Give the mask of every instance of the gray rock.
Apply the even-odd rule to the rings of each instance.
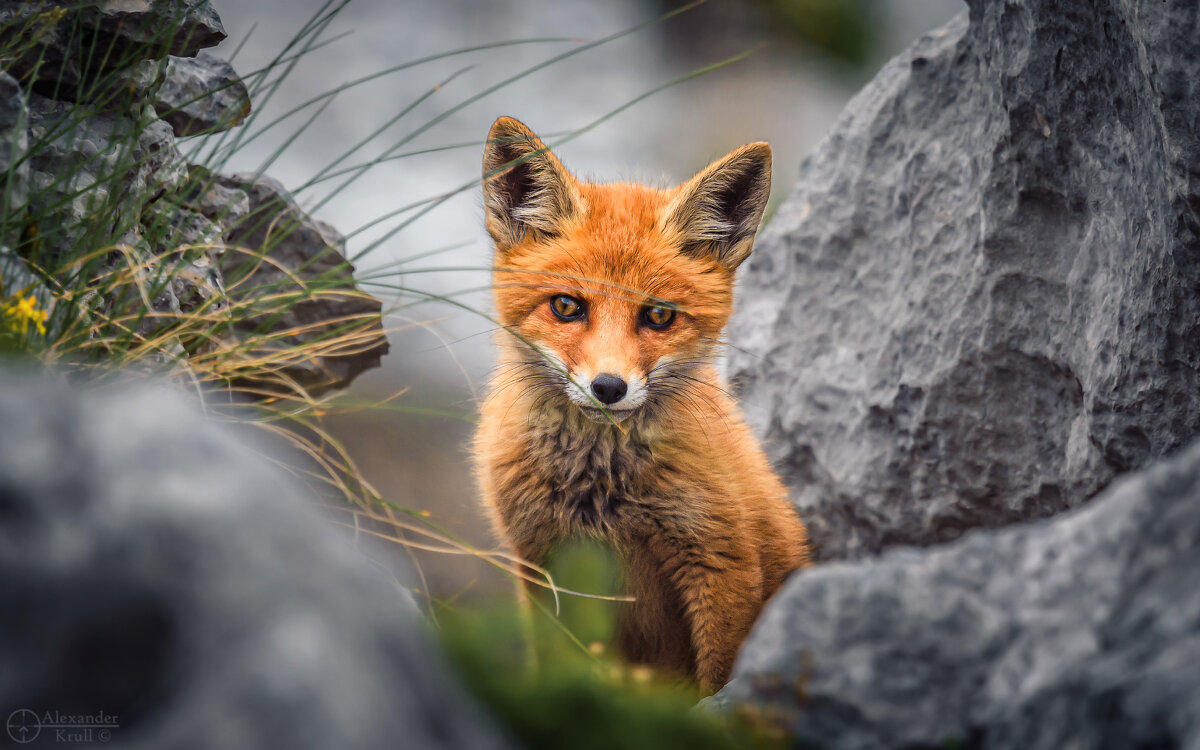
[[[251,104],[248,90],[229,63],[206,53],[200,53],[194,58],[171,57],[169,61],[164,82],[157,92],[155,107],[160,116],[171,125],[175,134],[181,137],[224,131],[241,123],[250,114]]]
[[[362,371],[379,365],[380,357],[389,350],[382,327],[380,302],[357,289],[353,275],[354,269],[344,256],[344,239],[329,225],[308,218],[277,180],[246,176],[218,177],[217,182],[227,190],[242,190],[248,197],[250,212],[239,222],[226,230],[226,242],[235,248],[226,251],[220,262],[227,292],[236,313],[236,329],[263,349],[291,350],[303,347],[321,347],[320,351],[297,357],[283,371],[313,394],[344,387]],[[253,309],[250,300],[265,300],[276,295],[303,295],[310,296],[280,310],[271,303],[262,314],[245,314]]]
[[[22,258],[11,249],[19,244],[24,224],[24,214],[29,192],[30,170],[29,160],[21,158],[28,150],[28,112],[24,94],[15,79],[0,70],[0,178],[3,182],[0,188],[0,292],[0,299],[17,294],[36,296],[40,309],[46,309],[50,302],[48,291]]]
[[[795,574],[768,605],[741,652],[731,682],[718,697],[724,705],[749,705],[789,725],[799,746],[850,750],[884,748],[972,748],[978,750],[1200,748],[1200,537],[1200,442],[1177,456],[1118,482],[1086,507],[1061,517],[999,530],[976,530],[957,542],[925,550],[894,550],[868,561],[830,563]]]
[[[187,171],[169,126],[158,120],[151,109],[130,115],[108,110],[93,110],[54,100],[31,94],[29,143],[32,187],[29,198],[33,214],[44,219],[38,230],[40,246],[38,261],[47,269],[56,270],[63,259],[107,247],[138,226],[142,208],[165,193],[177,190],[187,180]]]
[[[306,387],[310,395],[345,386],[387,351],[378,301],[358,291],[338,233],[306,217],[276,182],[245,185],[183,162],[175,137],[215,132],[237,125],[250,111],[249,92],[228,63],[197,52],[225,38],[220,21],[206,0],[90,0],[76,5],[0,0],[0,34],[11,42],[4,64],[13,76],[0,71],[0,168],[7,168],[0,247],[11,249],[0,258],[0,274],[28,280],[30,269],[92,285],[62,318],[93,340],[100,329],[124,341],[131,330],[154,341],[150,365],[178,365],[187,350],[213,361],[229,350],[286,363],[281,374]],[[161,335],[180,322],[194,334],[196,322],[213,327],[196,342]],[[280,302],[266,310],[266,297],[309,292],[310,296],[278,315]],[[227,241],[250,251],[268,250],[269,260],[256,264],[242,251],[222,260]],[[228,296],[224,275],[241,267],[254,273],[250,278],[235,277]],[[222,361],[222,378],[234,370],[232,362]],[[250,376],[231,375],[239,384]],[[227,324],[238,316],[236,331]]]
[[[186,203],[207,218],[223,226],[233,227],[240,223],[249,213],[249,199],[245,190],[223,184],[220,178],[202,167],[192,166],[190,171],[188,184],[182,197]]]
[[[48,292],[37,275],[30,269],[25,261],[8,247],[0,245],[0,299],[15,295],[28,295],[32,293],[39,301],[38,307],[42,309],[46,308],[49,296]]]
[[[130,109],[143,102],[153,102],[159,90],[164,84],[170,57],[160,60],[146,60],[112,73],[110,86],[115,89],[120,89],[122,96],[113,95],[104,105],[111,109],[119,109],[127,98]]]
[[[168,54],[178,56],[193,56],[203,49],[216,46],[227,37],[219,16],[209,0],[97,0],[83,10],[84,21],[104,35],[132,46],[139,46],[155,54],[147,55],[152,60]]]
[[[148,206],[142,218],[144,235],[137,238],[145,243],[144,256],[152,260],[147,271],[151,288],[166,286],[177,303],[172,312],[188,314],[200,309],[214,324],[228,308],[218,261],[224,250],[222,228],[202,215],[166,200],[160,200]]]
[[[149,382],[91,393],[41,374],[22,377],[0,370],[0,586],[0,704],[6,717],[19,709],[114,717],[108,746],[131,748],[501,748],[508,744],[449,678],[410,597],[311,513],[300,491],[266,466],[255,450],[207,423],[176,394]],[[32,747],[57,747],[52,729],[44,728]]]
[[[895,59],[850,103],[826,141],[804,163],[794,191],[766,228],[746,271],[739,309],[730,327],[730,373],[810,529],[818,559],[855,558],[898,544],[924,545],[955,538],[970,527],[993,527],[1077,507],[1122,472],[1143,466],[1200,433],[1200,45],[1200,5],[1191,0],[1066,4],[1021,0],[999,3],[971,0],[969,15],[926,37]]]
[[[78,23],[79,15],[40,0],[0,0],[0,37],[10,41],[10,52],[4,61],[4,68],[29,88],[39,87],[49,96],[73,97],[86,90],[102,76],[99,66],[89,66],[89,56],[83,52],[83,32]],[[111,61],[117,69],[140,62],[144,57],[138,54],[135,59],[116,59]],[[111,66],[104,66],[104,72],[112,70]]]
[[[0,196],[0,226],[10,227],[12,222],[23,212],[28,196],[30,169],[28,161],[20,157],[28,151],[28,112],[24,93],[15,79],[0,70],[0,172],[3,176],[3,192]],[[5,242],[14,242],[15,237],[0,238]]]
[[[44,0],[0,0],[0,35],[22,41],[13,47],[22,53],[4,62],[7,70],[30,87],[51,98],[111,103],[121,92],[112,86],[112,74],[168,55],[194,56],[202,49],[216,45],[226,37],[219,17],[207,0],[90,0],[70,6]]]

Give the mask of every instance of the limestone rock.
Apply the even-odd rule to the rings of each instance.
[[[127,232],[136,228],[142,216],[129,208],[148,204],[164,194],[179,189],[188,175],[169,126],[145,111],[133,116],[110,110],[87,110],[67,102],[56,101],[36,95],[30,97],[31,190],[30,199],[35,215],[56,217],[37,228],[40,243],[39,260],[48,270],[57,270],[60,259],[75,256],[110,245]]]
[[[3,192],[0,196],[0,221],[5,225],[23,211],[28,197],[30,171],[29,162],[18,158],[28,150],[28,134],[27,127],[28,111],[24,93],[15,79],[0,70],[0,143],[8,147],[0,149],[0,173],[3,177]],[[0,238],[0,242],[13,242],[15,238]]]
[[[209,170],[193,165],[190,170],[189,180],[182,197],[185,202],[205,217],[223,226],[235,226],[245,218],[249,212],[249,199],[245,190],[223,184],[221,180]]]
[[[94,280],[96,288],[78,298],[85,306],[77,319],[151,337],[199,310],[217,317],[191,320],[216,328],[202,346],[212,362],[228,349],[249,364],[271,356],[283,378],[304,385],[310,395],[346,386],[359,372],[377,365],[387,346],[380,317],[381,303],[358,290],[338,233],[304,215],[278,183],[222,177],[184,161],[174,139],[235,126],[250,111],[249,93],[228,64],[210,56],[182,57],[219,40],[219,18],[201,0],[102,0],[67,9],[40,3],[18,5],[0,0],[0,27],[22,37],[43,63],[29,68],[18,58],[3,61],[35,87],[26,106],[19,81],[8,75],[0,80],[0,152],[29,155],[7,181],[10,198],[1,244],[51,275]],[[136,48],[136,58],[102,65],[68,44],[83,29],[121,37],[113,52]],[[178,21],[191,30],[188,42],[160,31]],[[77,64],[93,71],[98,81],[87,82],[64,67]],[[221,363],[221,377],[243,382],[236,363]],[[237,246],[236,258],[223,258],[227,242]],[[27,201],[31,219],[16,210]],[[245,271],[227,284],[226,273]],[[236,331],[224,324],[238,315]],[[291,306],[297,292],[308,297]],[[263,250],[269,258],[249,256]]]
[[[88,0],[71,6],[45,0],[0,0],[0,34],[22,42],[13,47],[21,53],[4,63],[7,70],[28,86],[51,98],[91,102],[110,100],[114,92],[106,85],[114,72],[138,66],[145,61],[162,59],[168,55],[194,56],[202,49],[216,45],[226,37],[220,19],[208,0]]]
[[[63,327],[90,340],[141,335],[151,349],[166,348],[153,362],[177,366],[186,351],[216,365],[206,376],[243,383],[263,355],[279,368],[258,368],[304,386],[310,395],[345,386],[387,351],[378,301],[358,291],[338,233],[304,215],[278,183],[245,184],[184,162],[175,138],[215,132],[238,125],[250,111],[249,92],[228,63],[198,51],[225,38],[220,20],[207,0],[89,0],[74,5],[0,0],[0,35],[7,40],[0,78],[0,170],[6,171],[2,210],[0,273],[26,280],[34,268],[74,287],[73,306],[62,317]],[[239,246],[238,258],[223,258],[227,242]],[[224,274],[241,268],[243,275],[229,285]],[[267,258],[250,258],[244,251],[266,251]],[[308,297],[286,310],[298,292]],[[240,314],[236,332],[227,324]]]
[[[130,45],[139,45],[156,53],[160,50],[175,56],[193,56],[203,49],[215,46],[227,37],[218,13],[208,0],[93,0],[94,10],[84,15],[85,22],[89,22],[102,34]],[[164,55],[155,53],[154,59]]]
[[[195,58],[173,57],[169,60],[163,84],[157,91],[155,107],[161,117],[171,125],[176,135],[182,137],[224,131],[239,124],[250,112],[251,104],[248,90],[229,63],[206,53],[200,53]]]
[[[6,715],[19,709],[115,717],[106,745],[124,748],[407,748],[417,750],[508,747],[508,743],[450,678],[410,597],[312,513],[299,490],[275,472],[248,445],[205,421],[177,395],[148,382],[91,392],[39,373],[23,376],[0,370],[0,574],[0,703]],[[49,734],[29,747],[51,746]]]
[[[855,558],[898,544],[925,545],[952,539],[971,527],[993,527],[1077,507],[1120,473],[1146,465],[1200,434],[1200,101],[1200,6],[1192,0],[1099,1],[1085,6],[1027,0],[971,1],[969,15],[922,39],[894,60],[849,104],[825,142],[804,163],[793,193],[771,220],[747,266],[738,310],[730,326],[730,373],[810,529],[818,559]]]
[[[731,682],[718,697],[719,704],[756,706],[788,726],[798,746],[849,750],[956,747],[989,750],[1192,748],[1200,746],[1200,573],[1200,446],[1199,442],[1172,458],[1120,481],[1087,506],[1066,515],[999,530],[976,530],[954,543],[928,549],[893,550],[868,561],[827,563],[794,575],[768,605],[741,652]]]
[[[233,247],[222,255],[220,265],[230,298],[235,305],[250,298],[305,293],[310,296],[279,311],[272,309],[260,315],[238,316],[237,328],[241,334],[259,340],[262,347],[280,349],[321,347],[319,354],[298,357],[284,371],[314,394],[345,386],[362,371],[376,366],[389,347],[382,328],[381,302],[357,289],[353,276],[354,268],[344,257],[344,240],[331,226],[308,218],[277,180],[235,176],[216,178],[224,190],[240,190],[247,194],[250,212],[225,232],[227,244]],[[374,316],[376,322],[344,339],[350,328]]]

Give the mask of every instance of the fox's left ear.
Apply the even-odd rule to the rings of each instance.
[[[666,225],[681,235],[684,252],[694,255],[712,255],[725,267],[734,269],[748,257],[770,193],[771,171],[771,149],[767,143],[759,142],[741,147],[713,163],[680,187],[666,212]]]

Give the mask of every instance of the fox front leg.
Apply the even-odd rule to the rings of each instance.
[[[525,668],[528,676],[536,679],[540,671],[540,663],[537,646],[535,599],[542,587],[539,582],[546,580],[541,568],[545,559],[544,549],[534,545],[527,540],[513,544],[515,555],[521,561],[516,564],[518,576],[515,582],[515,591],[519,624],[523,645]]]
[[[710,693],[720,689],[728,680],[739,648],[746,637],[760,609],[762,584],[760,568],[752,550],[743,554],[724,549],[701,548],[697,546],[680,552],[676,558],[679,564],[672,578],[680,593],[692,640],[697,679],[703,691]]]

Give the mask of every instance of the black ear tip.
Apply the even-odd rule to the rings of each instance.
[[[484,171],[489,172],[498,169],[503,165],[518,159],[530,149],[530,144],[537,144],[536,136],[524,124],[512,117],[502,116],[494,122],[489,132],[484,154]]]
[[[765,172],[769,176],[772,163],[772,151],[770,145],[765,142],[756,142],[744,146],[741,150],[740,156],[754,164],[755,171]]]
[[[491,127],[489,134],[489,140],[521,138],[528,138],[535,137],[533,131],[528,128],[524,123],[514,118],[507,116],[502,116],[497,118]]]

